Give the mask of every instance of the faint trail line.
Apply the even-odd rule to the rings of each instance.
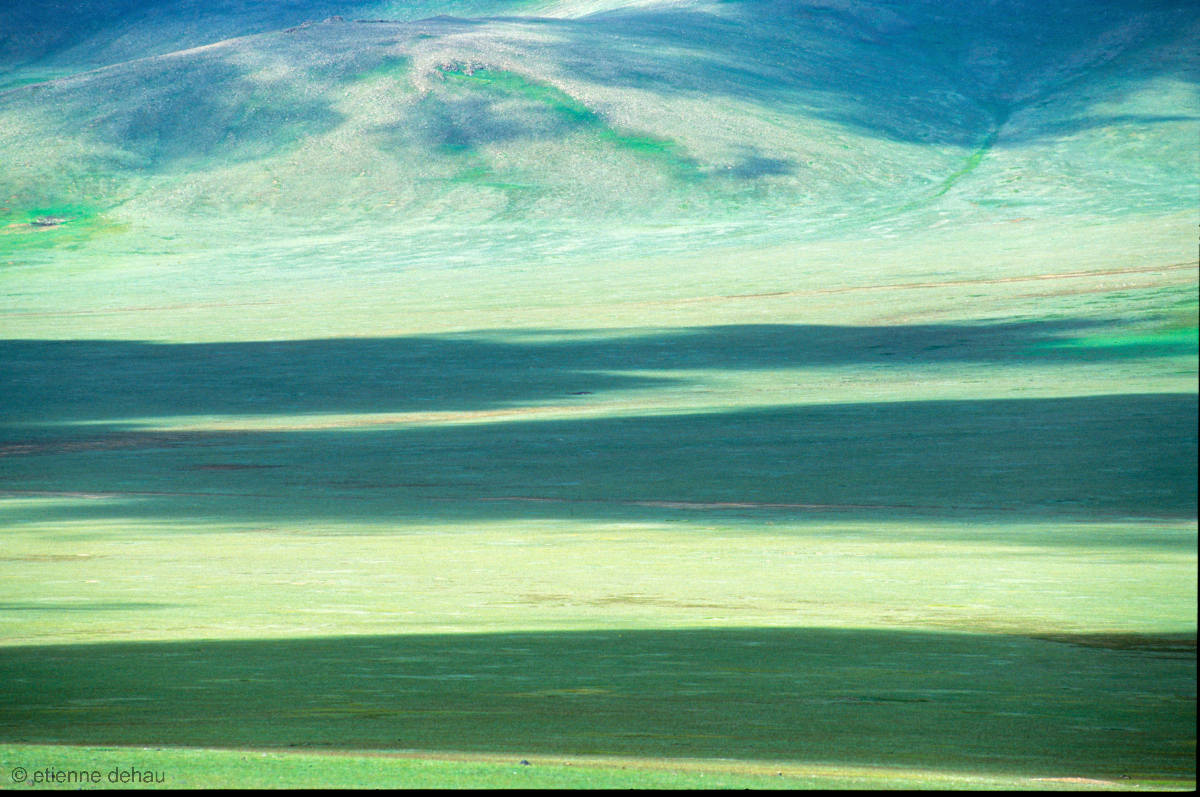
[[[1085,647],[1153,653],[1189,655],[1195,658],[1197,651],[1197,638],[1195,634],[1152,634],[1140,633],[1136,634],[1120,633],[1039,633],[1023,635],[1028,638]]]
[[[949,280],[940,282],[922,282],[881,285],[852,286],[837,288],[768,292],[747,294],[706,296],[664,301],[633,303],[646,306],[765,298],[825,295],[872,291],[893,291],[993,284],[1001,284],[1073,279],[1187,270],[1193,270],[1197,267],[1191,263],[1174,263],[1169,265],[1136,267],[1090,271],[1080,271],[1012,277],[1003,277],[984,279]]]
[[[98,500],[127,497],[131,496],[168,497],[261,498],[281,498],[285,496],[264,494],[242,493],[194,492],[170,491],[59,491],[25,490],[0,490],[0,497],[52,497],[81,498],[93,500]]]
[[[1,311],[5,317],[43,317],[82,316],[161,311],[260,306],[280,304],[274,301],[253,301],[251,302],[218,302],[136,306],[69,311],[37,311],[9,312]]]
[[[131,433],[119,433],[104,437],[96,438],[41,442],[34,440],[18,441],[0,445],[0,457],[48,454],[58,454],[84,451],[135,448],[154,448],[171,447],[190,442],[195,442],[193,437],[185,433],[164,432],[150,435]]]
[[[905,504],[891,505],[751,502],[714,502],[651,500],[623,500],[598,498],[592,499],[582,498],[578,499],[530,496],[501,496],[469,499],[452,499],[448,498],[436,500],[472,500],[480,502],[582,503],[594,503],[657,508],[707,510],[722,509],[796,509],[821,510],[888,509],[940,509],[944,507]]]

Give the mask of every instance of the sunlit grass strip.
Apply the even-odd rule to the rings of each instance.
[[[688,156],[680,145],[667,139],[643,134],[620,132],[608,125],[602,116],[568,94],[553,86],[533,81],[511,71],[464,67],[460,66],[442,69],[443,74],[449,79],[507,94],[521,96],[543,105],[573,125],[589,131],[602,142],[631,153],[651,159],[664,168],[675,178],[684,181],[700,180],[703,175],[694,159]]]
[[[1148,334],[1082,336],[1050,341],[1038,345],[1042,348],[1067,349],[1096,349],[1145,350],[1157,353],[1170,354],[1181,354],[1196,353],[1198,348],[1198,330],[1195,326],[1170,329]]]
[[[97,788],[338,788],[720,788],[795,789],[907,788],[973,790],[1124,790],[1135,787],[1185,791],[1195,787],[1192,780],[1104,780],[1069,776],[1045,777],[992,776],[930,770],[753,761],[578,756],[560,757],[459,753],[444,751],[403,751],[367,754],[353,750],[321,753],[181,748],[148,748],[0,745],[0,777],[7,788],[63,788],[65,781],[87,776]]]

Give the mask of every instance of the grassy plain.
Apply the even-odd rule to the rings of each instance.
[[[86,42],[8,75],[0,102],[0,142],[10,153],[0,195],[0,782],[14,786],[16,768],[161,770],[171,786],[1193,788],[1195,777],[1197,286],[1190,173],[1178,165],[1196,100],[1175,28],[1137,15],[1103,42],[1137,41],[1117,57],[1088,39],[1110,22],[1091,12],[1036,39],[1022,27],[895,26],[884,8],[862,19],[804,11],[781,40],[761,25],[772,3],[693,4],[675,11],[597,2],[537,4],[555,19],[313,25],[25,85],[23,75],[136,44]],[[974,35],[1011,59],[1010,87],[980,84],[996,67],[970,46]]]
[[[14,394],[5,438],[4,735],[10,761],[65,767],[77,757],[171,769],[176,783],[326,785],[342,782],[459,785],[779,786],[1060,787],[1188,787],[1194,758],[1195,450],[1194,338],[1182,309],[1114,323],[1086,319],[873,326],[741,323],[702,327],[455,333],[329,340],[216,342],[8,341],[4,361]],[[1140,295],[1169,296],[1177,271],[1113,277],[1102,270],[1066,279],[1104,298],[1109,279],[1159,280]],[[972,307],[983,316],[1029,282],[983,284]],[[211,748],[329,750],[352,756],[331,758],[207,752]],[[417,758],[355,760],[352,751],[425,751]],[[144,322],[141,311],[93,316],[91,323]],[[935,284],[905,290],[923,299],[945,288]]]

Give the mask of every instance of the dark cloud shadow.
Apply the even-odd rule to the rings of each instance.
[[[1104,331],[1104,322],[1072,321],[855,327],[786,325],[738,325],[652,331],[574,331],[553,335],[506,332],[387,338],[364,338],[200,344],[161,344],[125,341],[0,340],[0,382],[7,386],[0,402],[5,422],[49,422],[110,421],[168,415],[489,410],[538,402],[579,401],[583,395],[605,391],[688,387],[687,379],[670,371],[799,369],[809,367],[899,367],[961,362],[1047,364],[1195,353],[1196,345],[1176,338],[1125,345],[1070,346],[1077,336]]]
[[[508,142],[549,134],[554,128],[547,122],[554,122],[552,118],[541,119],[542,124],[515,119],[510,116],[496,113],[491,103],[479,98],[463,98],[442,103],[432,112],[428,132],[428,145],[455,149],[477,148],[487,144]]]
[[[25,88],[12,102],[35,108],[52,108],[54,112],[44,134],[71,137],[83,132],[98,152],[90,157],[108,168],[161,171],[177,168],[195,169],[210,161],[233,163],[264,158],[296,144],[303,138],[329,131],[344,119],[326,97],[305,95],[287,82],[263,83],[252,78],[244,66],[229,62],[221,51],[114,67],[99,76],[39,84]]]
[[[396,524],[535,517],[696,519],[705,515],[760,522],[766,517],[1038,519],[1195,518],[1197,396],[1191,394],[1118,395],[1035,399],[839,403],[669,414],[589,415],[591,396],[610,391],[691,390],[694,383],[671,372],[794,369],[799,381],[810,366],[874,369],[956,363],[1013,363],[1028,367],[1079,360],[1195,353],[1195,341],[1086,347],[1063,345],[1088,328],[1077,322],[889,327],[728,326],[655,332],[474,335],[205,344],[159,344],[119,341],[7,341],[0,343],[4,425],[0,427],[0,466],[8,495],[48,495],[68,499],[20,509],[10,522],[121,517],[186,522],[204,518],[226,522],[310,519]],[[291,415],[266,429],[155,432],[138,426],[158,416],[208,417],[229,415]],[[347,420],[329,416],[364,413],[374,417]]]
[[[345,637],[316,639],[94,644],[0,648],[0,740],[9,743],[247,748],[469,751],[511,754],[515,761],[536,754],[738,759],[1056,777],[1194,779],[1195,635],[1175,634],[1064,638],[1054,641],[995,635],[808,628],[715,629]]]
[[[784,0],[725,0],[718,14],[684,8],[625,8],[558,24],[563,41],[553,56],[570,74],[601,84],[646,89],[670,95],[733,96],[776,107],[791,107],[873,136],[907,142],[975,147],[983,144],[997,125],[1026,104],[1051,97],[1062,87],[1101,89],[1112,99],[1132,90],[1159,73],[1195,83],[1200,72],[1185,43],[1196,21],[1185,3],[1118,0],[1046,4],[1020,0],[969,5],[934,2],[841,4]],[[1086,112],[1086,103],[1078,105],[1072,118],[1044,128],[1029,126],[1007,132],[993,144],[1004,148],[1118,122]],[[1157,120],[1123,118],[1120,123],[1152,123]]]
[[[374,0],[202,0],[27,0],[0,4],[0,72],[24,66],[60,66],[95,67],[201,46],[231,38],[270,32],[339,17],[349,20],[366,15],[378,15],[379,3]],[[410,0],[403,4],[391,4],[390,12],[398,19],[413,20],[441,13],[462,17],[495,14],[519,6],[522,0]]]
[[[1047,520],[1118,521],[1131,518],[1185,521],[1196,518],[1197,399],[1193,393],[1035,399],[836,404],[685,414],[595,418],[351,427],[315,418],[272,431],[159,432],[100,427],[24,426],[6,428],[0,459],[7,497],[53,497],[61,500],[10,505],[8,524],[124,519],[189,524],[357,522],[393,530],[424,523],[469,524],[497,519],[562,518],[746,523],[762,527],[776,521],[936,519],[959,523],[947,534],[964,539],[986,538],[991,526]],[[1194,539],[1169,533],[1108,540],[1113,546],[1194,546]],[[1012,541],[1069,546],[1050,535]]]
[[[718,173],[729,177],[746,180],[752,180],[767,177],[789,175],[795,173],[797,166],[793,159],[762,156],[755,147],[745,147],[739,156],[738,160],[723,173]]]

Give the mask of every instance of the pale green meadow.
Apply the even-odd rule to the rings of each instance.
[[[205,43],[166,14],[158,31],[181,52],[148,50],[149,4],[131,4],[124,38],[102,27],[0,74],[0,783],[24,789],[62,773],[137,768],[166,774],[160,787],[1194,789],[1195,774],[1197,299],[1194,135],[1198,110],[1185,12],[1114,4],[1107,17],[1080,4],[1007,27],[874,4],[797,10],[786,35],[767,25],[774,3],[421,3],[427,14],[389,4],[325,3],[349,19],[311,25],[238,5],[205,23],[235,39]],[[1002,62],[1009,84],[987,82]]]

